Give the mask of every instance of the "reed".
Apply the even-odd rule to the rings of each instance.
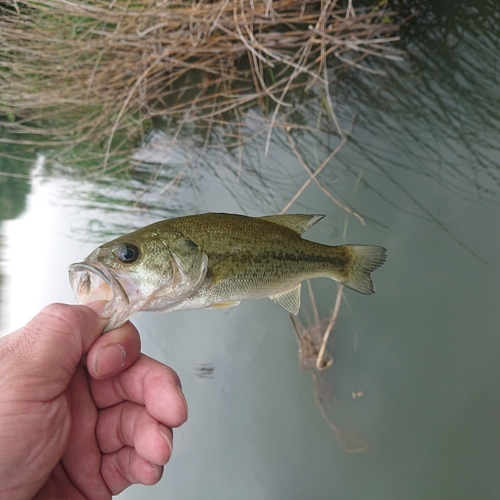
[[[116,154],[130,149],[158,119],[175,119],[178,123],[229,122],[233,113],[241,114],[256,104],[264,109],[270,136],[273,127],[279,126],[280,111],[294,106],[290,91],[320,86],[330,95],[331,72],[350,66],[376,73],[368,61],[374,57],[399,58],[398,52],[392,46],[398,26],[392,21],[392,13],[379,6],[370,9],[353,7],[351,0],[342,3],[336,0],[194,0],[134,1],[130,0],[50,1],[11,0],[0,4],[0,112],[2,123],[19,143],[40,144],[69,153],[78,150],[78,157],[99,163],[103,170],[117,168],[111,158],[123,158]]]

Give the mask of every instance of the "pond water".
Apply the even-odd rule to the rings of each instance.
[[[304,236],[327,244],[374,243],[388,248],[388,262],[373,274],[377,293],[367,297],[345,290],[330,350],[336,362],[317,382],[299,366],[296,338],[287,312],[269,300],[251,301],[232,309],[189,311],[160,315],[141,313],[132,319],[141,333],[143,352],[173,367],[180,374],[190,409],[189,422],[175,432],[174,454],[161,482],[153,487],[133,487],[118,496],[124,499],[342,499],[350,500],[499,498],[500,494],[500,307],[499,253],[500,187],[500,54],[500,6],[495,2],[437,2],[429,2],[422,16],[409,23],[400,46],[407,51],[404,62],[383,61],[384,75],[353,73],[339,83],[334,97],[343,129],[350,128],[349,139],[320,177],[333,195],[365,218],[365,224],[346,212],[311,182],[290,211],[328,215]],[[189,171],[174,191],[163,191],[166,182],[154,184],[141,197],[142,204],[124,209],[140,188],[132,183],[96,183],[46,174],[42,155],[34,162],[25,213],[2,224],[2,334],[24,324],[40,307],[53,301],[74,302],[67,278],[67,265],[79,260],[112,234],[176,214],[210,211],[235,212],[257,215],[280,212],[308,178],[284,131],[274,131],[269,156],[264,156],[265,136],[239,151],[199,150],[186,139],[167,159],[175,174],[194,153],[208,165],[206,170]],[[292,134],[298,152],[309,165],[318,166],[341,141],[325,133]],[[320,313],[326,319],[334,305],[338,286],[327,279],[312,283]],[[156,159],[162,155],[160,132],[137,155]],[[304,286],[303,323],[313,313]],[[317,110],[303,113],[309,123],[315,123]]]

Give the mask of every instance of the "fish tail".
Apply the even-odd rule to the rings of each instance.
[[[373,282],[371,276],[371,272],[381,266],[386,261],[386,249],[380,246],[366,245],[343,245],[345,246],[335,248],[341,249],[345,257],[344,264],[335,274],[334,279],[347,287],[364,294],[371,294],[375,291]]]

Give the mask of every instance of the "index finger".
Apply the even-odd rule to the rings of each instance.
[[[138,359],[131,367],[115,376],[101,380],[91,379],[90,384],[92,393],[96,406],[100,409],[109,407],[124,401],[129,401],[145,406],[149,414],[160,422],[169,427],[176,427],[187,421],[187,405],[181,387],[180,381],[175,371],[159,362],[141,353]]]
[[[88,351],[97,338],[101,335],[107,320],[99,316],[98,309],[101,304],[95,303],[93,309],[80,305],[71,305],[56,303],[45,307],[30,321],[23,327],[3,339],[3,344],[10,344],[15,351],[17,360],[16,368],[29,369],[30,373],[43,375],[50,368],[52,377],[54,370],[59,370],[66,376],[73,372],[83,354]]]

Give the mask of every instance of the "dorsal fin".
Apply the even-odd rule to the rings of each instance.
[[[287,291],[270,297],[271,299],[279,304],[291,313],[297,315],[299,311],[300,307],[300,300],[301,284],[292,289]]]
[[[281,215],[272,215],[260,217],[260,218],[288,228],[292,230],[300,235],[309,229],[320,220],[326,216],[319,214],[314,215],[302,214],[283,214]]]

